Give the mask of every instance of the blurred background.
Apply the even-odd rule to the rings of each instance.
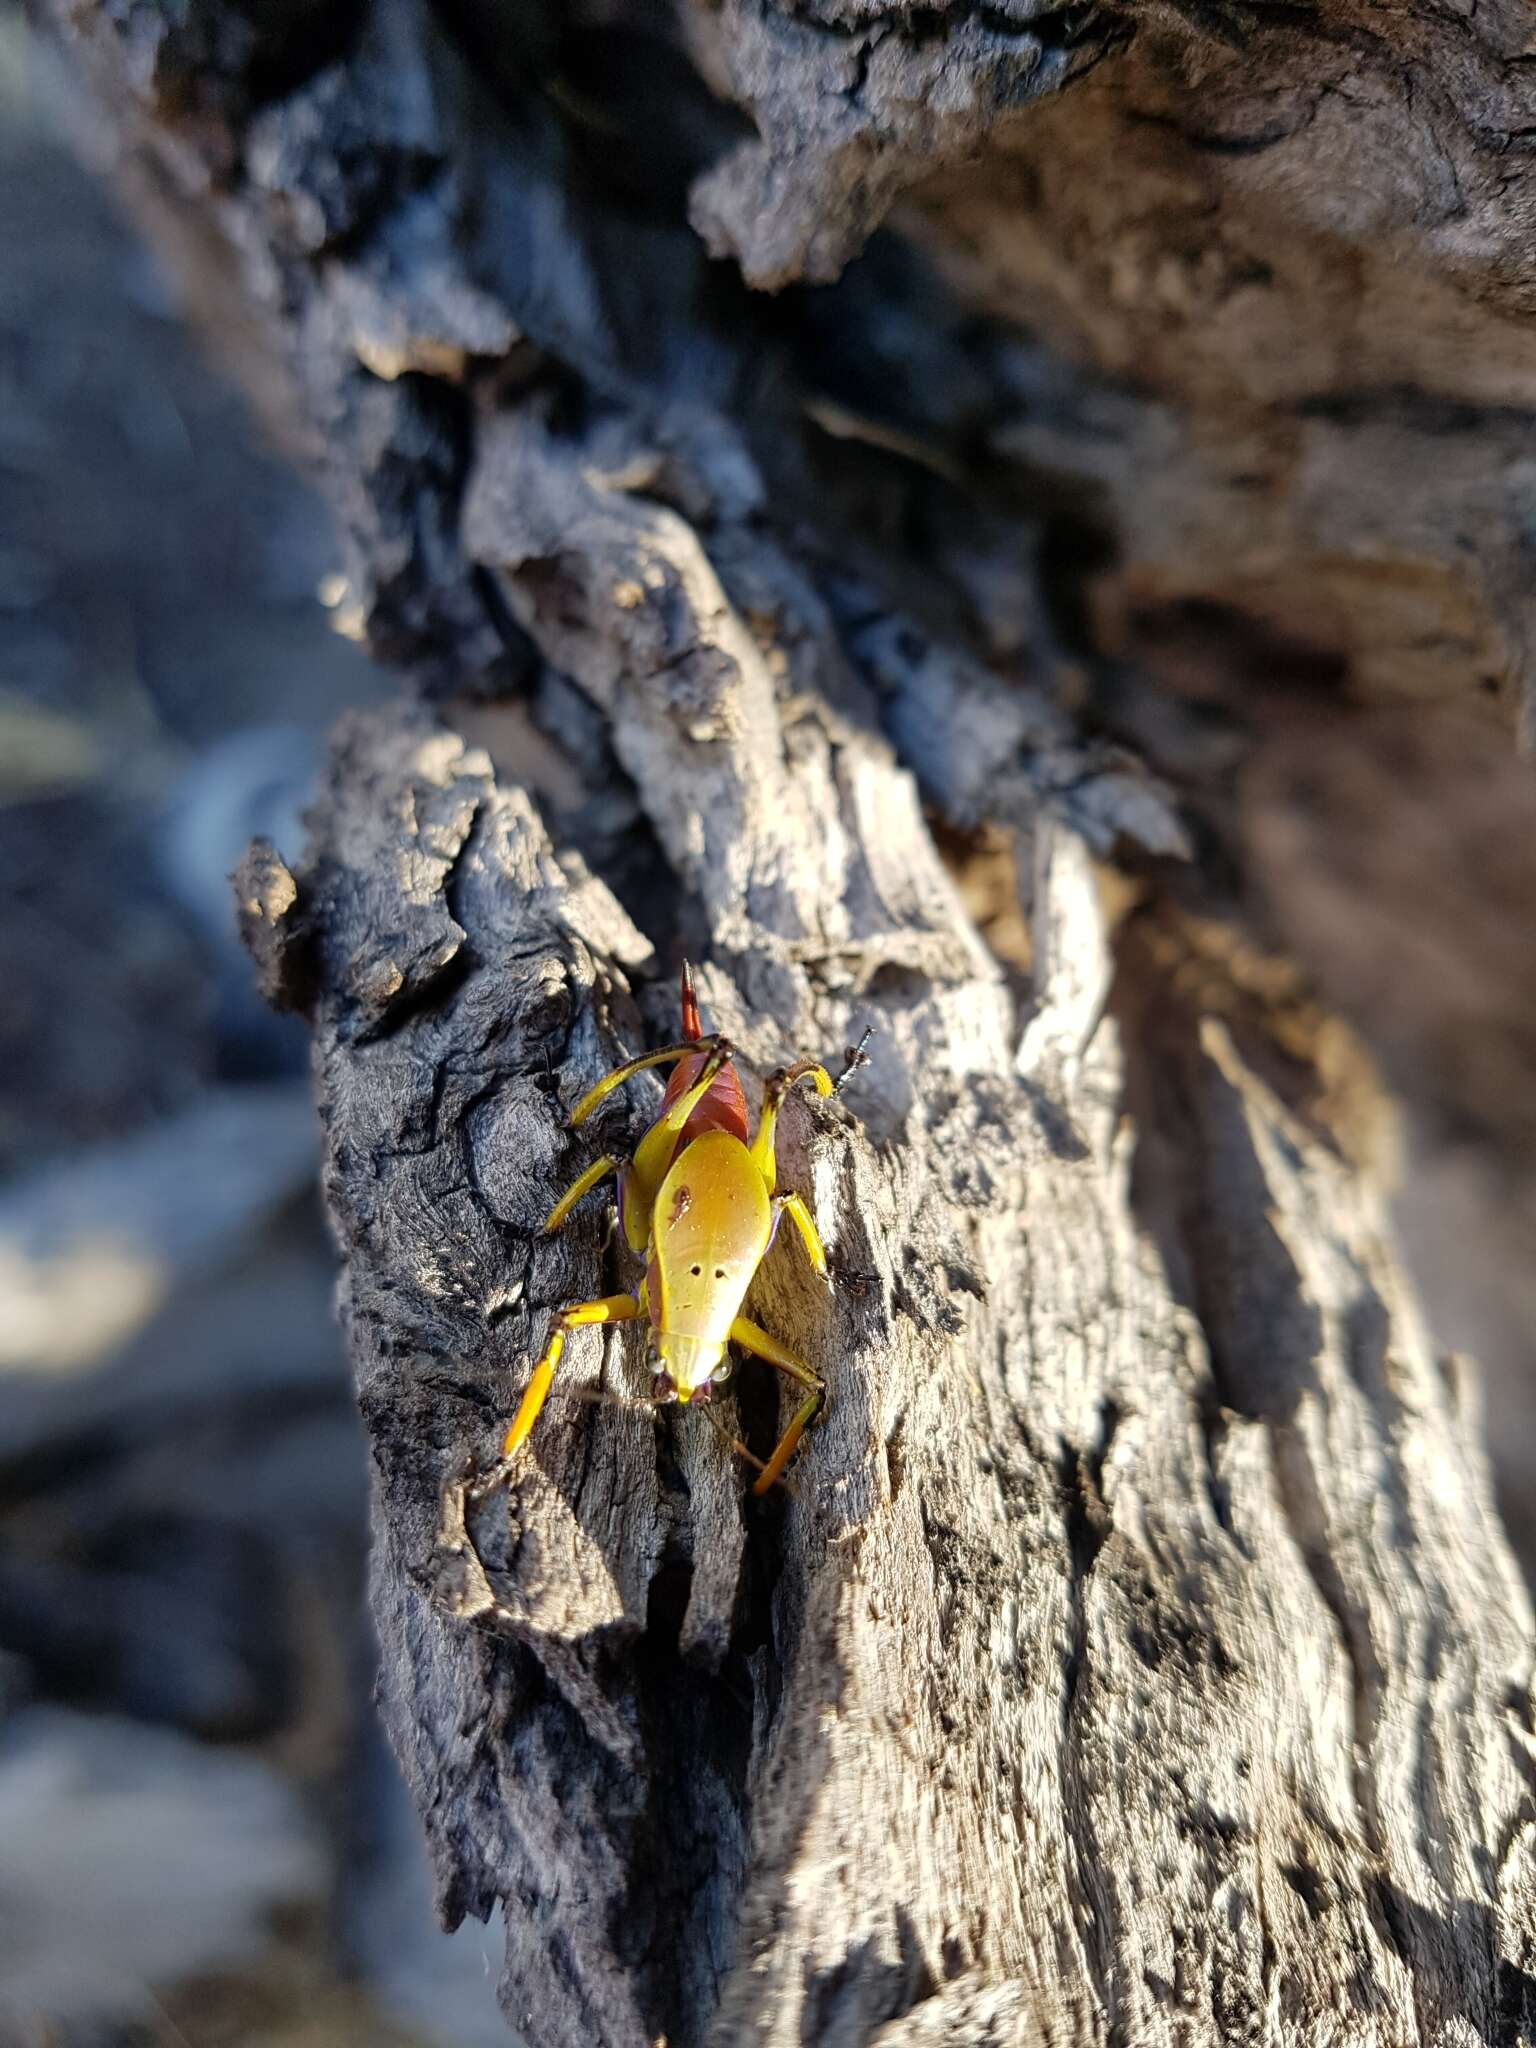
[[[227,873],[254,830],[300,845],[299,814],[327,726],[388,683],[330,624],[321,594],[335,559],[324,514],[288,469],[258,446],[241,401],[197,353],[156,270],[80,160],[68,91],[14,14],[0,10],[0,933],[0,2043],[117,2044],[505,2043],[493,1993],[500,1938],[475,1925],[450,1941],[437,1930],[424,1849],[371,1712],[372,1652],[364,1615],[366,1464],[331,1308],[333,1265],[314,1187],[318,1143],[301,1027],[263,1012],[233,934]]]
[[[46,53],[0,5],[0,872],[0,1747],[0,2044],[499,2043],[496,1928],[438,1933],[423,1850],[371,1712],[372,1649],[364,1615],[366,1472],[331,1304],[333,1267],[314,1188],[317,1142],[300,1028],[261,1009],[233,934],[227,873],[254,831],[298,849],[304,796],[335,716],[391,687],[338,632],[336,553],[325,516],[179,322],[171,291],[87,167],[91,137]],[[1448,749],[1438,740],[1406,760],[1369,734],[1322,754],[1306,719],[1271,735],[1275,782],[1257,840],[1280,923],[1327,993],[1373,1028],[1405,1102],[1398,1218],[1440,1342],[1483,1359],[1503,1507],[1529,1574],[1536,1551],[1528,1475],[1535,1470],[1532,1018],[1506,957],[1527,956],[1536,804],[1530,772],[1496,735],[1460,759],[1467,801],[1441,813]],[[1445,898],[1408,943],[1401,921],[1361,922],[1385,848],[1401,878],[1405,849]],[[1502,863],[1503,922],[1468,935],[1466,873]],[[1483,975],[1448,967],[1426,935],[1453,928],[1493,966]],[[1487,843],[1432,838],[1441,814],[1477,817]]]

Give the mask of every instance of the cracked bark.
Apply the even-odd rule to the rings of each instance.
[[[148,216],[196,282],[242,280],[291,381],[349,528],[351,611],[418,701],[350,723],[338,736],[305,853],[257,849],[237,879],[244,930],[273,997],[310,1018],[343,1305],[373,1461],[382,1703],[453,1917],[502,1907],[514,2029],[548,2047],[736,2042],[1521,2042],[1532,2025],[1531,1620],[1489,1506],[1472,1378],[1433,1352],[1393,1258],[1377,1190],[1329,1118],[1317,1043],[1289,1033],[1234,951],[1200,958],[1176,906],[1214,868],[1218,777],[1190,773],[1184,807],[1083,714],[1083,665],[1102,709],[1128,691],[1132,614],[1195,598],[1259,639],[1318,561],[1407,544],[1458,606],[1419,638],[1424,688],[1471,694],[1522,545],[1474,460],[1496,448],[1517,468],[1525,414],[1390,406],[1447,332],[1437,284],[1392,346],[1425,352],[1414,373],[1341,354],[1298,396],[1275,368],[1297,303],[1334,304],[1297,257],[1323,230],[1299,199],[1285,210],[1292,145],[1312,149],[1342,77],[1431,66],[1452,28],[1426,18],[1413,59],[1383,53],[1339,13],[1317,27],[1103,9],[373,5],[328,16],[322,36],[289,8],[73,6],[60,12],[113,112]],[[573,1397],[645,1385],[634,1332],[581,1333],[510,1497],[472,1517],[478,1557],[441,1511],[465,1452],[483,1455],[555,1305],[617,1283],[590,1210],[562,1238],[539,1234],[551,1193],[588,1158],[562,1111],[606,1064],[669,1032],[683,950],[699,962],[701,998],[759,1078],[789,1052],[835,1054],[867,1021],[877,1062],[838,1104],[786,1115],[785,1170],[820,1222],[835,1286],[812,1285],[792,1246],[762,1276],[754,1311],[826,1367],[833,1395],[789,1496],[753,1502],[717,1437]],[[688,209],[749,275],[832,274],[903,189],[909,240],[877,244],[830,292],[767,300],[707,260]],[[1393,643],[1391,603],[1324,649],[1368,695]],[[1503,17],[1453,31],[1478,49],[1436,147],[1476,150],[1475,88]],[[776,1391],[744,1364],[733,1385],[741,1430],[765,1444]],[[1080,237],[1136,287],[1075,291],[1063,251]],[[1016,327],[1020,291],[1097,366],[1069,365]],[[1411,121],[1399,100],[1355,136],[1362,161]],[[622,1142],[643,1117],[643,1084],[599,1138]],[[1475,570],[1455,554],[1456,522],[1492,537]],[[1138,168],[1178,188],[1138,212]],[[757,138],[700,81],[735,91]]]

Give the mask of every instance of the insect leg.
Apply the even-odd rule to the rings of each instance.
[[[559,1199],[542,1223],[544,1233],[552,1233],[560,1227],[580,1200],[610,1174],[618,1170],[619,1162],[611,1155],[604,1155],[587,1168]]]
[[[788,1463],[806,1429],[824,1406],[826,1395],[825,1382],[783,1344],[746,1318],[739,1317],[731,1324],[730,1339],[811,1391],[795,1414],[753,1487],[754,1494],[762,1495],[775,1483]]]
[[[867,1049],[871,1040],[876,1034],[876,1026],[870,1025],[865,1028],[856,1045],[846,1048],[845,1063],[833,1085],[832,1092],[834,1096],[838,1095],[853,1075],[864,1067],[870,1065],[870,1056]]]
[[[552,1321],[544,1347],[515,1416],[504,1437],[497,1466],[476,1491],[484,1492],[504,1478],[510,1462],[530,1433],[547,1396],[569,1329],[638,1319],[643,1312],[639,1301],[632,1295],[616,1295],[571,1305],[561,1310]]]
[[[790,1088],[803,1079],[811,1079],[819,1096],[827,1097],[836,1093],[832,1078],[823,1065],[813,1059],[805,1058],[771,1076],[765,1087],[758,1128],[751,1147],[751,1155],[772,1195],[776,1186],[776,1123],[782,1103]]]
[[[573,1128],[581,1125],[612,1092],[642,1071],[675,1061],[690,1054],[709,1050],[711,1046],[724,1041],[706,1039],[697,1041],[686,1041],[653,1051],[626,1062],[612,1070],[595,1084],[580,1100],[571,1113],[570,1122]]]
[[[814,1269],[825,1278],[827,1274],[826,1254],[815,1223],[803,1198],[795,1192],[775,1198],[774,1207],[788,1216],[798,1231]]]
[[[701,1041],[690,1050],[704,1053],[705,1057],[694,1082],[670,1104],[652,1127],[652,1131],[680,1132],[733,1054],[734,1048],[724,1037],[715,1036]]]
[[[686,1050],[703,1052],[705,1056],[695,1081],[669,1105],[647,1132],[636,1149],[633,1165],[642,1186],[653,1190],[660,1185],[671,1162],[677,1138],[733,1053],[733,1046],[722,1037],[702,1040]]]

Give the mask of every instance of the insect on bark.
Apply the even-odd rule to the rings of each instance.
[[[602,1078],[576,1105],[569,1122],[578,1129],[618,1087],[648,1068],[673,1064],[659,1114],[628,1159],[606,1154],[594,1161],[562,1195],[543,1222],[546,1233],[560,1228],[580,1201],[610,1175],[617,1175],[620,1219],[628,1247],[644,1264],[635,1291],[574,1303],[557,1312],[496,1463],[473,1490],[479,1496],[507,1479],[548,1395],[569,1331],[586,1326],[648,1319],[658,1363],[650,1397],[653,1403],[704,1404],[729,1372],[728,1343],[765,1360],[804,1390],[804,1398],[766,1464],[732,1438],[733,1447],[759,1469],[753,1492],[763,1494],[777,1481],[826,1399],[825,1381],[791,1349],[740,1313],[747,1289],[787,1215],[817,1273],[827,1278],[826,1255],[810,1211],[799,1194],[777,1192],[776,1127],[781,1105],[793,1086],[806,1081],[823,1097],[833,1097],[867,1058],[867,1030],[836,1080],[820,1062],[803,1058],[769,1077],[755,1132],[749,1139],[747,1103],[728,1040],[704,1033],[690,969],[685,963],[681,983],[682,1041],[623,1063]]]

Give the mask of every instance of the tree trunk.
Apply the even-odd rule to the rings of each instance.
[[[1500,54],[1501,16],[1394,15],[1391,47],[1342,5],[1329,14],[805,6],[490,8],[393,0],[317,15],[285,5],[60,6],[122,129],[144,207],[200,287],[235,274],[263,313],[349,526],[349,622],[417,684],[418,700],[342,730],[302,860],[255,848],[237,878],[242,916],[269,993],[311,1019],[347,1328],[376,1466],[374,1588],[387,1722],[434,1851],[447,1918],[505,1910],[507,2017],[536,2044],[1518,2043],[1536,2026],[1530,1614],[1490,1508],[1470,1370],[1433,1352],[1391,1254],[1368,1153],[1332,1095],[1326,1032],[1251,945],[1189,915],[1238,896],[1220,770],[1146,651],[1174,620],[1201,638],[1213,698],[1242,702],[1242,650],[1308,641],[1270,690],[1369,694],[1410,638],[1419,690],[1446,699],[1518,668],[1521,436],[1490,339],[1524,311],[1502,234],[1521,193],[1520,57]],[[750,1078],[878,1026],[874,1060],[837,1104],[794,1106],[781,1155],[831,1248],[831,1291],[778,1248],[753,1312],[827,1371],[832,1400],[781,1495],[758,1502],[705,1422],[576,1398],[646,1389],[642,1347],[623,1331],[578,1335],[511,1490],[464,1517],[456,1477],[493,1446],[553,1307],[619,1285],[621,1262],[590,1208],[553,1240],[538,1219],[588,1156],[564,1114],[599,1071],[672,1032],[682,953]],[[699,239],[764,286],[833,275],[904,188],[908,238],[880,237],[833,289],[755,296]],[[772,1375],[743,1362],[723,1408],[760,1449],[778,1425]],[[1118,703],[1183,800],[1102,734]],[[1476,399],[1428,389],[1454,331]],[[1355,639],[1292,604],[1316,579]],[[604,1134],[632,1138],[646,1112],[640,1083]]]

